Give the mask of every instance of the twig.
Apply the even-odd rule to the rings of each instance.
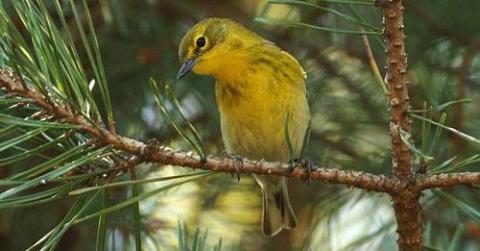
[[[462,173],[455,173],[441,174],[429,176],[418,176],[415,182],[417,186],[417,191],[421,191],[426,189],[435,188],[445,188],[454,186],[459,184],[470,185],[480,183],[480,173],[473,173],[466,172]]]

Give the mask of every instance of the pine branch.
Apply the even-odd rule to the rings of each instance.
[[[408,181],[415,178],[411,152],[409,147],[402,139],[402,133],[411,134],[411,128],[408,113],[409,104],[407,70],[407,56],[405,50],[405,41],[402,0],[387,0],[382,2],[384,11],[385,38],[387,47],[386,52],[386,57],[387,73],[385,78],[389,88],[390,122],[390,131],[392,142],[393,157],[392,161],[394,176],[403,181]],[[413,251],[423,249],[423,227],[421,217],[421,206],[419,202],[421,191],[414,190],[412,186],[408,186],[405,190],[398,194],[393,196],[393,205],[397,222],[397,228],[399,249]]]
[[[476,172],[476,173],[465,172],[461,173],[447,173],[429,176],[417,176],[415,183],[417,187],[417,191],[433,188],[445,188],[461,184],[466,185],[471,185],[480,183],[480,173]]]
[[[10,95],[21,97],[28,97],[34,103],[59,120],[76,125],[96,139],[97,144],[102,145],[109,145],[115,149],[124,151],[142,158],[147,161],[215,171],[233,173],[259,174],[290,177],[305,180],[311,179],[334,184],[341,184],[373,191],[394,193],[397,187],[401,187],[396,179],[392,179],[385,176],[369,174],[357,171],[351,171],[313,166],[314,171],[310,172],[305,169],[299,168],[289,171],[291,164],[287,163],[256,161],[245,159],[238,161],[229,157],[210,157],[204,160],[199,156],[189,152],[175,151],[169,148],[155,144],[146,144],[139,141],[121,136],[104,128],[98,126],[85,119],[81,114],[76,113],[68,106],[61,106],[47,98],[33,88],[26,85],[22,85],[21,79],[13,75],[10,71],[4,70],[0,70],[0,88]]]
[[[209,170],[217,172],[271,175],[289,177],[304,180],[309,179],[332,184],[339,184],[377,192],[384,192],[394,195],[399,194],[407,188],[417,192],[428,188],[452,186],[459,184],[470,185],[480,183],[480,174],[466,173],[445,174],[430,176],[418,176],[414,182],[401,180],[395,177],[390,177],[382,175],[376,175],[363,172],[320,167],[316,165],[312,166],[314,170],[310,172],[303,168],[299,168],[289,171],[291,164],[287,163],[259,161],[254,161],[246,159],[237,160],[229,157],[218,157],[210,156],[203,160],[196,154],[190,152],[176,151],[164,146],[160,146],[156,144],[148,144],[132,139],[124,137],[91,123],[68,107],[59,105],[44,96],[34,88],[22,83],[21,79],[15,76],[9,70],[0,70],[0,88],[11,96],[26,98],[60,121],[80,126],[81,130],[85,131],[93,137],[97,145],[109,145],[115,149],[124,151],[137,157],[133,158],[137,162],[142,160],[146,161]]]

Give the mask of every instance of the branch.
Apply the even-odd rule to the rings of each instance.
[[[303,168],[296,168],[291,171],[287,170],[291,168],[291,164],[277,162],[255,161],[244,159],[239,161],[228,157],[209,157],[203,161],[198,155],[179,151],[175,151],[166,147],[147,146],[145,153],[146,159],[157,162],[162,163],[195,168],[232,173],[242,173],[289,177],[304,180],[317,180],[325,183],[340,184],[363,189],[371,191],[393,193],[399,191],[402,184],[397,180],[381,175],[376,175],[358,171],[342,170],[334,168],[322,168],[317,166],[313,166],[314,171],[310,172]]]
[[[401,0],[388,0],[384,11],[385,27],[385,33],[387,48],[387,70],[386,81],[389,87],[390,117],[390,131],[392,139],[393,149],[393,162],[394,172],[397,177],[402,180],[406,180],[410,179],[413,173],[411,155],[409,147],[405,144],[401,138],[401,130],[407,133],[411,133],[410,122],[408,116],[409,97],[408,96],[408,83],[406,74],[407,62],[407,57],[405,53],[403,15],[403,8]]]
[[[314,165],[314,171],[310,172],[304,169],[296,168],[292,171],[287,170],[291,167],[291,164],[275,162],[255,161],[246,159],[236,160],[229,157],[210,157],[203,161],[198,155],[191,153],[179,151],[175,151],[167,147],[148,144],[132,139],[120,136],[115,133],[91,123],[80,114],[75,113],[71,108],[52,102],[34,89],[22,84],[21,80],[9,71],[4,70],[0,70],[0,86],[10,95],[27,98],[31,99],[34,103],[59,120],[78,125],[103,145],[110,145],[115,149],[124,151],[137,156],[141,156],[143,160],[147,161],[215,171],[233,173],[260,174],[278,176],[290,177],[302,180],[306,180],[310,179],[335,184],[340,184],[372,191],[394,193],[398,191],[402,186],[398,180],[380,175],[369,174],[357,171],[348,171],[330,168],[321,168]]]
[[[90,134],[99,144],[110,145],[115,149],[127,152],[136,156],[135,161],[146,161],[208,170],[220,172],[269,175],[295,178],[301,180],[315,180],[326,183],[344,185],[377,192],[383,192],[391,194],[397,194],[413,185],[418,191],[430,188],[451,186],[459,184],[471,185],[480,183],[480,174],[456,174],[428,176],[419,177],[416,182],[406,182],[393,177],[389,177],[382,175],[376,175],[358,171],[344,170],[333,168],[326,168],[313,165],[314,171],[310,172],[302,168],[296,168],[289,172],[291,164],[277,162],[255,161],[244,159],[238,160],[227,157],[217,157],[209,156],[206,160],[202,160],[198,155],[188,152],[176,151],[167,147],[148,144],[132,139],[124,137],[93,124],[67,106],[62,106],[51,101],[34,89],[23,84],[23,81],[7,70],[0,70],[0,86],[8,95],[27,98],[57,119],[73,124],[80,125],[84,131]]]
[[[461,184],[470,186],[474,184],[480,184],[480,173],[462,172],[464,173],[455,173],[441,174],[429,176],[418,176],[415,182],[418,190],[419,191],[432,188],[445,188],[450,187]]]
[[[384,11],[385,35],[387,48],[386,53],[386,63],[387,73],[385,78],[389,88],[390,120],[390,132],[392,140],[393,156],[392,162],[394,175],[399,179],[406,182],[415,178],[412,162],[412,158],[410,150],[408,146],[401,138],[402,131],[411,134],[411,128],[408,113],[409,103],[407,73],[407,56],[405,50],[405,41],[402,0],[387,0],[383,2]],[[398,243],[400,251],[414,251],[423,249],[423,229],[421,217],[421,206],[419,202],[421,191],[417,191],[414,186],[410,186],[399,194],[393,196],[393,205],[397,222],[397,232],[399,235]]]

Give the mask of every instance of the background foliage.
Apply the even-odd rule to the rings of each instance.
[[[1,66],[14,68],[44,91],[87,114],[91,119],[108,127],[114,119],[119,134],[145,141],[154,137],[173,148],[188,149],[200,148],[188,124],[179,111],[195,126],[206,154],[219,154],[223,152],[212,78],[193,76],[175,82],[178,63],[176,52],[180,39],[190,26],[203,18],[213,16],[228,17],[244,24],[295,55],[307,70],[313,119],[311,138],[306,155],[316,162],[342,168],[389,174],[391,167],[387,106],[384,92],[372,71],[361,35],[342,32],[346,31],[374,33],[381,31],[381,10],[372,5],[340,4],[336,1],[278,1],[234,0],[225,1],[115,0],[94,1],[4,1],[1,11]],[[48,122],[31,122],[16,119],[40,115],[36,107],[26,106],[5,96],[0,97],[0,179],[0,242],[3,250],[24,250],[46,235],[45,247],[60,250],[131,250],[142,245],[144,250],[171,250],[173,246],[183,250],[209,250],[221,247],[225,250],[300,250],[393,250],[396,240],[394,220],[387,197],[348,188],[290,181],[290,194],[300,222],[298,228],[268,240],[260,235],[260,192],[251,177],[243,176],[240,181],[223,174],[208,175],[198,172],[187,178],[191,170],[177,167],[140,165],[133,178],[127,173],[115,178],[100,176],[125,160],[125,156],[108,148],[91,148],[88,137],[71,127]],[[429,172],[470,170],[478,172],[479,146],[475,140],[466,140],[443,129],[453,127],[479,138],[480,132],[480,61],[478,56],[480,36],[478,28],[480,3],[476,0],[410,1],[405,1],[407,44],[411,96],[414,132],[412,145],[418,168],[428,167]],[[435,250],[478,250],[480,246],[480,210],[478,189],[458,187],[450,190],[426,192],[422,199],[425,221],[425,246]],[[384,46],[381,37],[369,34],[369,41],[383,77]],[[140,181],[92,191],[76,190],[82,187],[106,184],[108,179],[113,182],[125,182],[135,178]],[[157,104],[156,98],[164,102],[164,109],[187,136],[180,136]],[[163,88],[170,85],[178,101],[168,98]],[[158,82],[159,95],[155,95],[149,83],[151,77]],[[105,209],[125,202],[124,208]],[[438,121],[443,128],[427,121]],[[185,137],[197,143],[189,144]],[[169,176],[171,180],[157,180]]]

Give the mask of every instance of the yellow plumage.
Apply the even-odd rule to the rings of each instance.
[[[216,82],[216,98],[220,113],[222,134],[227,152],[252,159],[274,161],[289,161],[289,150],[285,129],[288,124],[288,135],[292,148],[294,158],[299,156],[310,118],[310,114],[306,96],[305,74],[299,63],[293,57],[276,46],[238,24],[228,19],[211,18],[202,21],[193,27],[184,37],[179,48],[179,57],[183,65],[177,77],[181,77],[191,70],[195,73],[215,76]],[[262,188],[263,200],[263,232],[268,236],[276,234],[283,228],[295,228],[296,220],[289,201],[285,178],[254,176]]]

